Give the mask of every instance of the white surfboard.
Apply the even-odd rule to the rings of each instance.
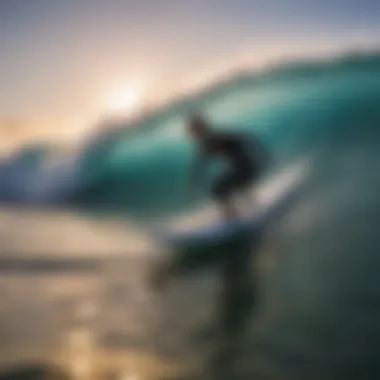
[[[211,244],[219,243],[240,233],[253,231],[264,226],[282,216],[288,206],[295,195],[306,175],[308,171],[308,165],[303,161],[295,163],[269,178],[251,190],[251,195],[252,202],[240,218],[233,220],[225,220],[221,219],[220,212],[214,207],[209,207],[197,212],[174,220],[170,223],[164,236],[164,241],[170,245],[180,246],[181,247],[198,246],[202,247]]]

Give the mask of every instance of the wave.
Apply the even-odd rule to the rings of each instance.
[[[99,136],[89,142],[81,153],[49,169],[44,168],[45,154],[37,154],[34,160],[26,159],[25,151],[16,158],[2,164],[0,196],[1,200],[36,204],[63,205],[80,209],[113,212],[130,216],[151,216],[155,214],[169,214],[190,209],[207,197],[207,182],[195,199],[186,199],[185,194],[187,175],[193,149],[185,135],[183,125],[186,112],[195,108],[201,108],[219,128],[229,128],[256,133],[267,143],[276,158],[275,166],[286,165],[298,156],[317,154],[321,159],[331,152],[337,152],[354,143],[357,147],[378,144],[380,117],[380,52],[364,55],[350,55],[335,60],[297,63],[271,68],[261,73],[242,73],[217,84],[200,94],[177,101],[171,106],[152,115],[135,126]]]

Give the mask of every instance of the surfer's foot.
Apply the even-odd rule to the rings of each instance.
[[[239,216],[237,211],[233,206],[226,204],[228,205],[223,205],[223,215],[225,220],[229,220],[231,221],[236,220]]]
[[[231,222],[234,221],[238,220],[239,218],[238,214],[226,214],[228,215],[224,215],[224,220],[228,222],[231,221]]]

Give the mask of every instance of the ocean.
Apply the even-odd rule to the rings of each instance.
[[[379,379],[378,355],[380,344],[380,282],[379,278],[380,178],[380,56],[377,52],[326,61],[297,63],[269,68],[261,73],[244,73],[216,85],[206,92],[178,103],[144,121],[137,127],[107,134],[91,140],[78,157],[65,167],[65,176],[43,172],[40,157],[22,171],[28,175],[16,175],[20,167],[8,162],[0,194],[4,200],[0,220],[0,294],[0,359],[5,371],[27,365],[57,365],[74,378],[160,379],[165,378],[214,378],[209,360],[210,352],[218,351],[218,338],[209,332],[202,338],[194,339],[203,328],[215,324],[222,312],[217,300],[221,287],[221,269],[217,265],[179,277],[160,292],[149,287],[149,276],[157,261],[170,256],[170,248],[157,241],[149,231],[166,221],[207,204],[207,184],[192,198],[184,197],[193,148],[185,135],[184,126],[187,113],[200,108],[219,129],[231,129],[258,134],[270,149],[274,158],[269,176],[299,160],[309,163],[309,175],[303,192],[284,216],[266,230],[249,260],[250,278],[257,293],[254,306],[244,314],[248,322],[235,329],[240,341],[234,361],[226,354],[224,364],[236,379]]]

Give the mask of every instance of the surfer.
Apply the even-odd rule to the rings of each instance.
[[[226,218],[235,218],[239,215],[232,202],[232,197],[237,193],[246,191],[258,178],[263,169],[264,164],[263,157],[263,150],[261,144],[258,139],[252,136],[244,136],[237,133],[229,132],[217,132],[213,130],[208,122],[201,115],[192,115],[189,119],[187,126],[188,132],[197,144],[199,150],[199,154],[194,163],[193,171],[191,174],[191,182],[193,183],[198,179],[197,177],[200,169],[211,156],[220,157],[226,160],[229,165],[228,169],[221,177],[216,180],[212,186],[211,193],[213,198],[221,208]]]

